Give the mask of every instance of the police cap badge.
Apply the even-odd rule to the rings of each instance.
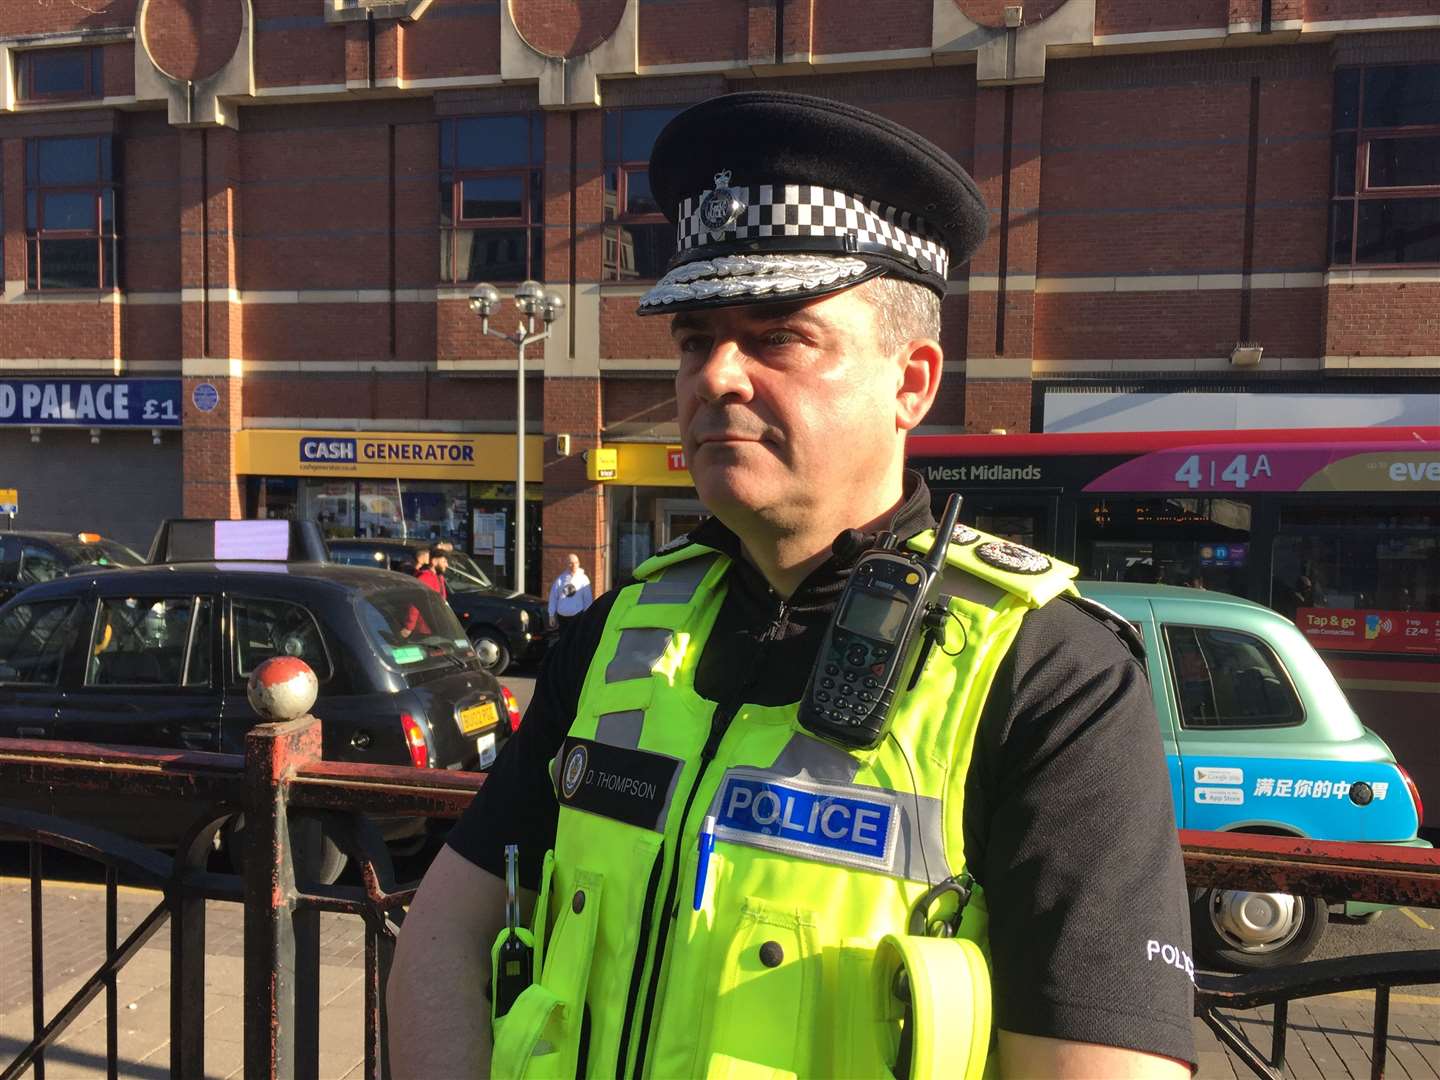
[[[972,179],[950,155],[912,131],[856,106],[813,96],[768,91],[727,94],[697,104],[672,119],[656,138],[648,176],[657,203],[676,227],[677,250],[665,275],[640,299],[640,314],[818,297],[885,273],[923,285],[944,296],[949,268],[968,259],[985,235],[989,213]]]

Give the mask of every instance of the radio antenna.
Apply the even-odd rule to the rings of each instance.
[[[935,541],[927,555],[926,564],[932,573],[938,574],[944,565],[951,535],[957,522],[963,498],[960,494],[956,493],[949,496],[938,527]]]

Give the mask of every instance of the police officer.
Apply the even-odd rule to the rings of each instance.
[[[1156,717],[1128,627],[1073,596],[1073,569],[1026,548],[958,526],[948,539],[943,636],[879,745],[855,750],[798,723],[798,705],[850,567],[886,531],[923,552],[936,540],[928,490],[903,464],[905,439],[935,401],[942,369],[938,314],[948,275],[983,239],[988,213],[971,179],[947,154],[910,131],[855,107],[799,95],[763,92],[726,95],[686,109],[656,139],[650,185],[677,227],[679,253],[639,309],[669,319],[679,363],[676,385],[682,439],[700,497],[714,516],[637,569],[635,582],[599,598],[546,660],[527,717],[426,876],[406,919],[388,989],[390,1057],[395,1076],[846,1076],[979,1076],[986,1067],[1013,1076],[1184,1076],[1193,1057],[1186,895]],[[488,946],[502,928],[504,845],[519,844],[522,883],[541,894],[532,920],[537,960],[529,986],[491,1027]]]

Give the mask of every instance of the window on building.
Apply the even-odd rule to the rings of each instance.
[[[1303,710],[1288,675],[1270,647],[1257,637],[1238,631],[1166,625],[1164,631],[1169,650],[1182,726],[1189,728],[1234,728],[1284,726],[1303,722]]]
[[[543,142],[542,117],[537,113],[530,116],[499,116],[443,120],[440,124],[440,179],[439,194],[441,237],[440,277],[443,282],[515,282],[543,276],[543,199],[542,184]]]
[[[675,229],[665,218],[649,187],[648,162],[655,139],[666,123],[680,111],[678,107],[614,109],[606,110],[604,117],[605,165],[603,255],[604,279],[611,281],[654,281],[662,275],[676,248]]]
[[[1440,64],[1370,66],[1340,69],[1335,75],[1332,143],[1330,261],[1337,265],[1391,265],[1440,262]]]
[[[108,289],[116,287],[118,259],[116,166],[113,139],[107,136],[28,139],[27,143],[26,201],[27,285],[29,289]]]
[[[211,599],[188,597],[119,597],[102,599],[91,645],[86,684],[93,686],[209,686],[211,674]]]
[[[52,685],[57,681],[65,655],[70,649],[78,622],[74,617],[76,601],[69,599],[13,605],[0,620],[0,683],[39,685]]]
[[[17,97],[22,101],[41,101],[103,97],[102,49],[94,47],[84,48],[60,48],[28,50],[18,53],[15,75]]]

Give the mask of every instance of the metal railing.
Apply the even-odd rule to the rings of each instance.
[[[18,1077],[29,1067],[43,1080],[45,1052],[100,993],[105,992],[109,1076],[116,1077],[116,973],[169,921],[171,944],[171,1073],[183,1077],[203,1075],[205,901],[222,900],[244,904],[244,1069],[246,1077],[317,1076],[319,1056],[320,912],[358,915],[365,924],[364,1028],[365,1075],[375,1080],[385,1076],[383,991],[399,923],[416,883],[397,884],[386,846],[368,814],[456,819],[484,781],[480,774],[323,761],[319,721],[307,718],[252,727],[242,755],[154,751],[48,741],[0,739],[0,789],[10,796],[60,791],[125,798],[177,798],[197,807],[196,821],[172,856],[102,830],[31,811],[0,807],[0,836],[28,842],[30,855],[33,1036],[12,1062],[0,1065],[0,1080]],[[1238,888],[1440,908],[1440,853],[1393,846],[1327,843],[1251,835],[1183,832],[1188,882],[1195,887]],[[1277,1076],[1283,1067],[1288,1001],[1342,990],[1376,989],[1372,1075],[1381,1076],[1386,1058],[1389,987],[1440,982],[1440,951],[1323,960],[1239,977],[1197,972],[1196,1014],[1259,1076]],[[44,1016],[43,885],[45,847],[64,849],[105,867],[106,945],[104,962],[51,1018]],[[323,885],[297,878],[292,822],[318,822],[359,869],[360,885]],[[243,875],[210,873],[205,868],[218,829],[241,812],[245,815]],[[122,941],[118,940],[116,890],[121,879],[158,889],[164,897]],[[1272,1048],[1262,1054],[1221,1010],[1251,1008],[1275,1005]]]
[[[1190,886],[1284,892],[1342,900],[1440,908],[1440,851],[1391,845],[1327,842],[1248,834],[1180,832]],[[1371,1077],[1383,1077],[1388,1054],[1390,989],[1399,986],[1440,984],[1440,950],[1417,950],[1311,961],[1239,976],[1200,972],[1196,975],[1196,1015],[1260,1078],[1280,1078],[1284,1073],[1289,1007],[1291,1001],[1346,991],[1374,990],[1375,998],[1371,1039]],[[1273,1005],[1270,1052],[1261,1052],[1224,1010],[1247,1010]]]

